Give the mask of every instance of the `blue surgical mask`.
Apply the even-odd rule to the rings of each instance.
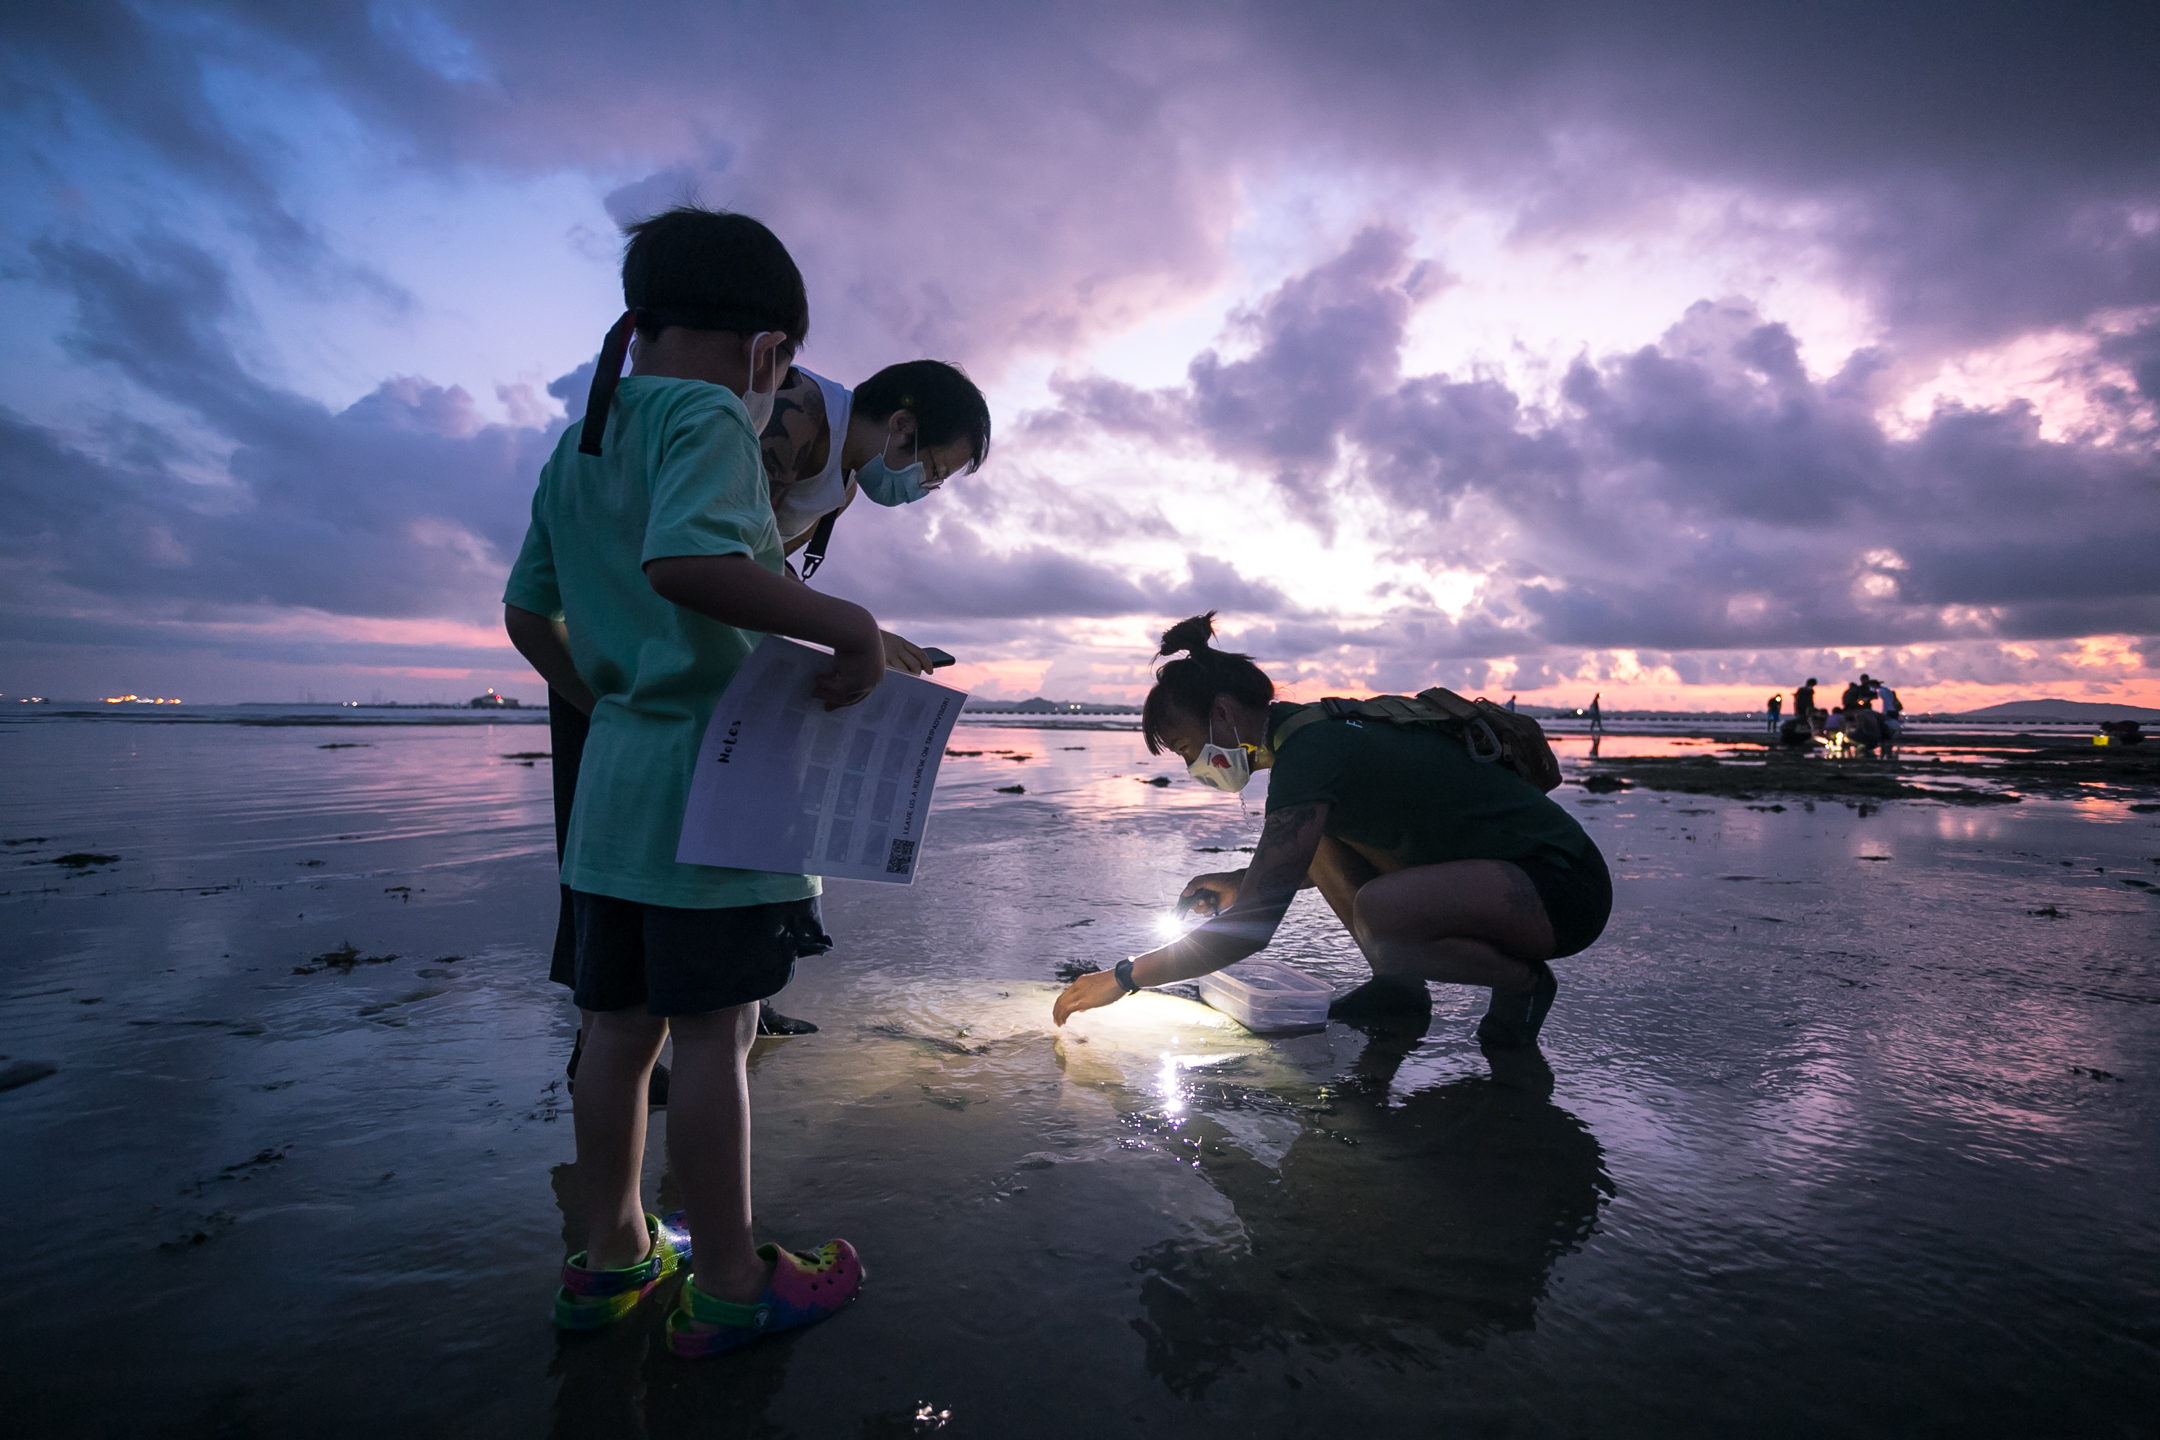
[[[929,490],[925,485],[925,469],[920,458],[918,445],[915,460],[907,467],[896,471],[887,465],[882,452],[874,456],[856,471],[856,480],[862,491],[874,502],[882,506],[893,507],[912,503],[925,497]]]

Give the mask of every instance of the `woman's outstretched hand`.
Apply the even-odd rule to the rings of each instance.
[[[888,631],[882,631],[882,636],[887,667],[912,675],[922,675],[930,670],[929,660],[922,649],[901,637]]]
[[[1181,893],[1177,907],[1178,913],[1197,913],[1211,917],[1219,914],[1235,902],[1247,873],[1241,870],[1234,872],[1220,872],[1198,875],[1188,882]]]
[[[1106,970],[1083,975],[1069,985],[1054,1002],[1053,1015],[1054,1024],[1061,1027],[1070,1016],[1081,1011],[1104,1007],[1122,999],[1126,992],[1118,983],[1114,972]]]

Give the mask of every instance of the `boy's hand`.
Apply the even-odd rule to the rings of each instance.
[[[928,658],[920,648],[890,632],[881,632],[886,666],[911,675],[922,675],[930,670]]]
[[[813,684],[813,698],[824,701],[827,712],[856,704],[867,698],[881,681],[885,670],[885,658],[882,646],[875,650],[865,647],[845,647],[835,651],[833,668],[820,675]]]

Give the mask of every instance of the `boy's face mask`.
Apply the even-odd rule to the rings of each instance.
[[[772,389],[763,392],[756,390],[757,342],[772,332],[760,332],[751,339],[751,368],[748,386],[740,398],[748,412],[754,430],[761,435],[770,421],[784,369],[781,364],[778,345],[771,352],[772,374]]]
[[[1189,774],[1199,783],[1229,793],[1237,793],[1246,787],[1251,777],[1250,752],[1254,748],[1239,742],[1229,749],[1212,744],[1213,724],[1210,720],[1210,742],[1204,744],[1199,754],[1188,766]]]
[[[864,494],[880,506],[893,507],[912,503],[925,497],[929,491],[925,483],[925,468],[921,460],[918,441],[914,446],[915,458],[909,466],[896,471],[887,465],[882,452],[874,456],[856,472],[856,480]]]

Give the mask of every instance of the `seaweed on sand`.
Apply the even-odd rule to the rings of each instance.
[[[297,975],[318,973],[327,969],[346,975],[357,966],[390,963],[400,958],[394,953],[375,956],[365,956],[348,940],[337,947],[316,956],[304,965],[293,967],[291,973]]]
[[[2160,755],[2117,756],[2085,747],[2046,743],[2023,746],[1991,747],[1986,759],[1938,758],[1922,750],[1904,750],[1894,759],[1845,759],[1771,752],[1758,763],[1705,756],[1628,758],[1602,762],[1584,785],[1590,789],[1610,789],[1613,777],[1652,790],[1753,800],[1763,793],[1862,800],[1923,799],[1955,804],[2014,804],[2027,795],[2080,795],[2139,793],[2160,789]]]

